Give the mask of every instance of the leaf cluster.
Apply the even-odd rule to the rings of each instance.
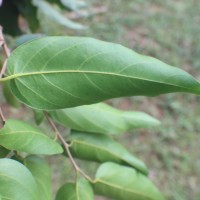
[[[100,102],[111,98],[140,95],[147,96],[155,96],[168,93],[177,92],[200,94],[200,83],[185,71],[168,65],[154,58],[144,56],[122,46],[89,38],[73,37],[43,37],[23,44],[13,51],[8,59],[6,75],[0,82],[6,83],[4,95],[9,99],[10,95],[15,95],[11,102],[7,101],[13,105],[24,104],[34,111],[36,124],[45,123],[45,116],[55,133],[55,139],[51,138],[42,130],[26,122],[14,119],[8,119],[0,132],[0,199],[33,200],[40,199],[53,200],[51,177],[51,171],[43,155],[61,154],[71,161],[75,169],[75,181],[67,181],[57,192],[55,200],[73,199],[92,200],[95,194],[103,195],[118,200],[127,200],[131,199],[144,200],[164,200],[163,196],[148,177],[148,169],[144,163],[131,153],[121,144],[115,140],[118,135],[137,128],[145,128],[159,125],[159,121],[142,112],[122,111]],[[100,163],[94,178],[89,177],[77,166],[75,158]],[[64,138],[57,128],[57,124],[67,128],[69,134]]]
[[[22,34],[22,32],[19,20],[21,16],[22,17],[27,20],[29,27],[32,32],[36,32],[40,26],[41,17],[39,17],[39,13],[56,23],[66,27],[70,29],[80,30],[85,28],[84,26],[69,19],[61,13],[64,10],[74,11],[78,12],[79,9],[86,6],[86,4],[84,1],[74,0],[3,0],[0,6],[0,23],[4,28],[4,32],[10,35],[15,36]]]

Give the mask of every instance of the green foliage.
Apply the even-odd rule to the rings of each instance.
[[[104,103],[97,103],[99,104],[88,105],[71,108],[60,110],[50,112],[52,119],[53,119],[60,124],[66,127],[70,127],[71,129],[89,132],[93,132],[107,134],[118,134],[137,128],[143,128],[147,127],[156,126],[160,124],[160,122],[154,118],[146,114],[141,112],[137,112],[123,111],[114,108]]]
[[[55,154],[62,153],[62,149],[60,145],[56,142],[52,140],[44,134],[38,129],[33,127],[26,123],[21,121],[9,119],[10,120],[7,120],[5,125],[0,131],[0,145],[10,150],[14,150],[21,151],[33,154],[43,154],[50,155]]]
[[[72,154],[75,157],[86,160],[97,161],[102,163],[108,161],[116,162],[117,163],[122,164],[129,165],[135,168],[142,173],[147,174],[148,172],[147,168],[146,168],[145,164],[132,155],[121,145],[110,138],[104,135],[95,134],[95,133],[72,132],[71,134],[70,147]]]
[[[48,165],[43,158],[31,154],[63,154],[62,146],[56,142],[56,138],[62,145],[75,170],[75,181],[71,183],[67,182],[57,191],[56,200],[73,199],[94,199],[94,193],[120,200],[134,199],[141,200],[160,200],[164,199],[159,191],[147,177],[148,171],[144,163],[131,154],[120,144],[110,137],[110,135],[124,132],[134,128],[143,128],[160,124],[157,120],[144,113],[121,111],[102,103],[90,105],[110,98],[136,95],[153,96],[173,92],[186,92],[200,95],[200,84],[192,76],[180,69],[173,67],[153,58],[140,55],[122,46],[89,38],[73,37],[43,37],[24,44],[13,51],[8,59],[6,77],[2,78],[0,82],[8,81],[13,95],[29,107],[34,108],[36,124],[44,123],[44,115],[55,132],[55,140],[50,139],[45,133],[23,121],[8,119],[0,132],[0,147],[1,157],[6,156],[9,150],[13,155],[12,159],[0,158],[0,194],[3,199],[10,198],[25,200],[45,199],[52,200],[51,179],[51,173]],[[94,161],[102,163],[98,169],[94,179],[85,174],[78,166],[73,156],[85,160]],[[62,136],[54,122],[79,131],[68,130],[69,135],[65,135],[67,139]]]
[[[111,197],[118,200],[136,199],[139,200],[164,200],[164,199],[160,193],[154,185],[144,176],[133,169],[132,168],[124,167],[121,166],[113,163],[108,162],[101,165],[98,170],[96,175],[95,184],[94,182],[95,193]]]
[[[187,92],[196,94],[200,94],[199,83],[192,76],[178,68],[172,67],[156,59],[140,55],[122,46],[93,39],[88,38],[66,37],[44,37],[25,44],[15,50],[10,57],[8,61],[8,72],[9,76],[6,80],[10,80],[10,84],[13,94],[23,103],[37,109],[48,110],[58,109],[82,105],[96,103],[111,98],[135,95],[154,96],[166,93],[175,92]]]
[[[60,10],[56,9],[54,5],[58,5],[60,8],[65,9],[75,10],[78,11],[80,7],[85,7],[86,5],[84,2],[80,1],[72,0],[74,1],[66,0],[11,0],[3,0],[2,4],[0,7],[0,23],[4,28],[4,32],[13,36],[20,35],[22,32],[19,25],[18,21],[20,16],[23,16],[27,21],[29,25],[30,30],[33,32],[37,31],[39,28],[41,19],[38,17],[39,13],[56,23],[68,28],[78,30],[86,28],[84,26],[80,24],[67,19],[67,17],[63,16]]]
[[[4,159],[0,159],[0,195],[3,200],[9,199],[24,200],[36,200],[40,199],[36,182],[34,178],[30,172],[25,166],[18,162],[10,159],[2,158]]]
[[[93,200],[94,198],[94,196],[92,188],[90,184],[86,180],[82,179],[79,179],[75,182],[77,183],[67,183],[62,186],[59,190],[56,197],[56,200],[75,200],[79,199],[84,200]]]
[[[52,189],[51,176],[51,171],[49,167],[48,163],[45,162],[45,160],[39,157],[35,156],[29,156],[25,158],[24,163],[25,165],[30,171],[34,177],[38,186],[39,194],[40,199],[51,200],[53,199]]]

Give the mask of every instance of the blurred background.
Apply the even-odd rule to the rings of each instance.
[[[82,36],[92,37],[110,42],[119,43],[134,50],[141,54],[152,56],[174,66],[182,68],[200,80],[200,2],[196,0],[107,0],[91,0],[77,1],[81,4],[74,4],[74,0],[68,10],[59,8],[55,0],[50,1],[55,4],[50,8],[43,5],[43,1],[33,0],[34,4],[38,9],[37,16],[38,19],[36,23],[27,18],[32,12],[27,11],[19,17],[13,13],[13,19],[17,19],[17,23],[19,23],[19,29],[13,25],[15,32],[11,29],[7,28],[6,40],[8,41],[9,47],[13,48],[27,39],[26,37],[16,37],[22,34],[29,34],[32,32],[47,35],[59,35]],[[162,122],[161,126],[155,128],[133,131],[116,138],[133,153],[147,164],[150,170],[150,177],[153,181],[164,194],[168,200],[200,200],[200,139],[199,135],[200,129],[200,97],[192,95],[180,94],[169,94],[154,98],[140,97],[134,97],[110,100],[109,103],[118,108],[126,110],[143,111],[157,118]],[[60,156],[49,158],[54,173],[53,177],[55,190],[59,187],[60,183],[65,182],[65,176],[69,177],[70,164]],[[24,118],[25,109],[23,106],[20,113],[13,108],[8,107],[3,99],[4,107],[8,116],[20,118]],[[95,163],[90,164],[86,162],[82,162],[78,161],[82,168],[89,173],[93,173],[96,167]],[[2,16],[3,9],[0,7],[0,23],[7,23],[12,16],[5,21]],[[56,12],[52,12],[51,8],[55,8]],[[1,60],[5,59],[1,54]],[[59,173],[60,169],[64,175]],[[105,198],[97,197],[99,200]]]

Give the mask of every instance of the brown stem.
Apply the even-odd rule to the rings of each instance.
[[[3,28],[4,27],[0,26],[0,43],[3,48],[5,54],[7,58],[10,56],[10,52],[9,48],[8,48],[6,43],[4,39],[3,32]]]
[[[2,78],[6,70],[7,64],[7,59],[6,59],[3,64],[0,74],[0,80]]]
[[[2,46],[5,54],[6,55],[6,59],[7,58],[10,56],[10,52],[8,48],[6,43],[5,42],[3,34],[2,30],[3,32],[3,29],[1,25],[0,28],[0,46]],[[4,63],[0,73],[0,79],[2,78],[6,70],[7,64],[7,59],[4,61]],[[2,111],[1,107],[0,106],[0,117],[3,123],[4,126],[6,120]]]
[[[83,175],[83,177],[84,177],[90,182],[94,182],[90,177],[81,170],[75,161],[72,155],[71,154],[69,147],[69,145],[65,140],[59,131],[54,123],[49,116],[47,112],[45,112],[45,116],[47,120],[51,126],[52,128],[55,132],[58,138],[64,147],[65,150],[71,162],[76,173],[77,174],[79,173]]]
[[[6,119],[3,114],[1,107],[0,108],[0,117],[4,126],[4,123],[5,125]]]

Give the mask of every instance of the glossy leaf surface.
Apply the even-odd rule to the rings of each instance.
[[[112,163],[105,163],[100,166],[97,172],[94,186],[95,190],[95,193],[113,198],[117,200],[130,200],[134,199],[139,200],[164,200],[164,199],[161,194],[158,190],[148,178],[139,173],[135,170],[131,168],[122,166]]]
[[[62,153],[62,148],[59,144],[48,137],[44,134],[38,129],[24,122],[16,120],[8,119],[10,120],[7,120],[5,125],[0,131],[0,145],[8,149],[13,150],[21,151],[34,154],[46,154],[48,155]]]
[[[135,168],[139,171],[146,175],[148,171],[144,163],[132,155],[120,144],[116,142],[110,138],[104,135],[102,135],[91,133],[86,133],[72,132],[70,149],[73,155],[74,156],[78,158],[88,160],[100,162],[105,162],[110,161],[115,162],[121,164],[129,165]]]
[[[65,126],[73,129],[82,131],[109,134],[117,134],[122,133],[131,129],[138,128],[142,128],[159,125],[159,121],[152,117],[144,113],[140,112],[134,112],[122,111],[114,108],[104,103],[97,103],[99,104],[88,105],[65,109],[63,110],[59,110],[51,112],[51,117],[57,122]]]
[[[51,177],[51,171],[48,165],[45,161],[45,160],[37,156],[30,156],[26,158],[24,162],[25,166],[28,168],[34,177],[38,186],[39,193],[40,199],[47,200],[52,200],[53,198],[52,190]]]
[[[57,37],[45,37],[32,41],[21,46],[14,51],[8,61],[8,74],[11,76],[1,80],[2,81],[11,79],[11,87],[14,94],[24,103],[34,108],[50,110],[77,106],[82,105],[96,103],[108,99],[117,97],[139,95],[150,96],[154,96],[166,93],[179,92],[188,92],[200,95],[200,83],[190,75],[179,68],[172,67],[156,59],[140,55],[129,49],[122,46],[89,38],[73,37]]]
[[[16,161],[9,159],[3,158],[5,159],[0,159],[0,195],[2,199],[2,200],[6,200],[10,199],[15,200],[42,200],[39,195],[37,186],[35,180],[29,170],[23,165]]]
[[[91,186],[87,181],[83,179],[79,179],[75,184],[73,183],[67,183],[62,186],[57,193],[56,198],[56,200],[94,200],[94,196],[93,191]]]

